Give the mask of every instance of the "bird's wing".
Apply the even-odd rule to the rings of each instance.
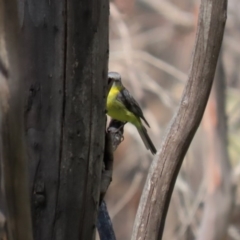
[[[117,100],[122,102],[128,110],[138,117],[142,118],[147,125],[149,127],[150,127],[147,121],[144,116],[142,111],[139,105],[136,101],[130,94],[127,89],[123,88],[119,93],[117,97]]]

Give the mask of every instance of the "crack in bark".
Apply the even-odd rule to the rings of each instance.
[[[64,46],[63,50],[64,54],[63,73],[63,90],[62,95],[63,93],[62,106],[61,126],[60,141],[59,155],[59,159],[58,180],[58,184],[57,188],[56,197],[55,212],[53,222],[53,228],[52,239],[54,239],[54,235],[56,230],[56,223],[58,215],[58,208],[59,192],[61,176],[61,165],[63,154],[63,148],[64,128],[65,117],[66,97],[66,82],[67,62],[67,38],[68,34],[67,29],[68,31],[67,24],[67,0],[65,0],[65,4],[64,21],[64,39],[63,46]]]

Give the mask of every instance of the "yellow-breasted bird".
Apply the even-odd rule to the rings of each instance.
[[[147,121],[144,116],[142,111],[139,105],[136,101],[130,94],[128,90],[124,87],[121,80],[121,76],[116,72],[108,72],[108,80],[112,82],[112,86],[109,92],[107,99],[107,114],[112,118],[119,121],[124,122],[129,122],[134,125],[137,129],[147,149],[148,149],[153,153],[151,154],[156,154],[156,149],[149,136],[146,129],[142,123],[141,119],[145,122],[148,127],[150,127]]]

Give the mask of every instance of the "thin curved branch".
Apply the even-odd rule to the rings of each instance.
[[[168,130],[168,132],[158,153],[154,159],[150,168],[149,173],[143,192],[137,214],[133,231],[132,240],[141,239],[153,240],[162,238],[163,231],[168,208],[175,182],[184,157],[199,125],[203,115],[212,85],[218,57],[222,42],[227,12],[227,0],[201,0],[200,13],[197,32],[194,52],[189,77],[180,104],[179,108],[176,113]]]
[[[112,220],[116,217],[118,213],[120,213],[122,209],[126,206],[136,193],[138,190],[142,180],[144,176],[143,172],[138,172],[134,177],[128,189],[121,199],[117,202],[115,206],[113,207],[111,215]]]
[[[153,10],[159,13],[160,14],[167,20],[173,24],[177,26],[182,27],[187,29],[192,30],[194,26],[194,18],[193,14],[184,11],[180,9],[175,5],[169,1],[164,0],[160,1],[156,0],[140,0],[141,3],[146,4]]]
[[[157,68],[173,77],[181,83],[185,83],[185,81],[187,77],[187,75],[170,64],[162,60],[145,51],[132,51],[132,53],[134,60],[140,60],[149,64]],[[115,52],[111,52],[111,54],[110,59],[119,58],[123,58],[123,55],[121,51],[113,51]]]

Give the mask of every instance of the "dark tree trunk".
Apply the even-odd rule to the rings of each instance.
[[[105,96],[107,80],[108,42],[108,27],[109,5],[108,0],[68,0],[50,1],[18,0],[20,33],[19,34],[19,45],[21,60],[20,80],[23,87],[22,93],[25,103],[24,113],[19,113],[24,117],[30,178],[30,191],[34,240],[64,239],[93,239],[98,206],[105,134]]]
[[[27,1],[22,8],[24,15],[22,26],[22,36],[25,50],[22,54],[26,56],[23,81],[25,85],[25,111],[24,113],[30,170],[30,174],[32,210],[32,215],[34,234],[34,239],[38,240],[43,239],[51,239],[54,235],[55,222],[57,211],[57,202],[60,177],[62,144],[62,130],[64,105],[65,57],[65,25],[64,21],[65,15],[65,6],[64,1],[48,4],[47,1]]]

